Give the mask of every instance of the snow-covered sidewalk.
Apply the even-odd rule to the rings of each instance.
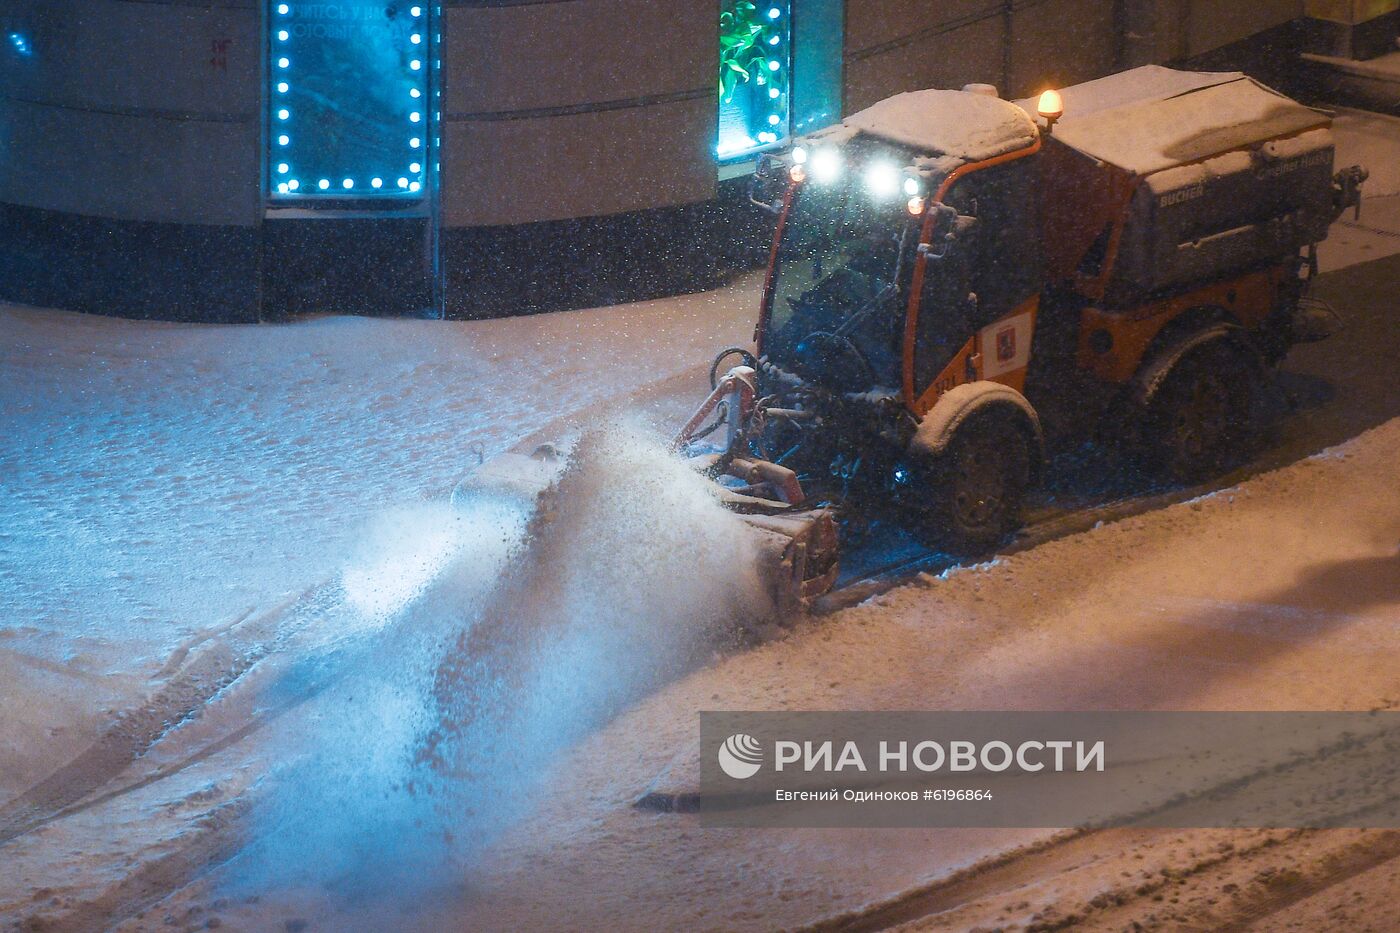
[[[1323,272],[1400,253],[1400,118],[1362,111],[1344,110],[1338,116],[1333,127],[1337,143],[1337,166],[1360,164],[1366,167],[1371,175],[1363,186],[1363,208],[1359,219],[1348,213],[1333,226],[1328,239],[1319,248],[1319,259]]]

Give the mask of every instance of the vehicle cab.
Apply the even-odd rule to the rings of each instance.
[[[1041,135],[1028,114],[1015,104],[973,91],[923,90],[891,97],[829,128],[800,139],[786,153],[765,158],[756,181],[757,192],[779,218],[756,337],[759,355],[772,366],[836,393],[873,393],[890,397],[915,418],[924,415],[943,392],[966,382],[991,379],[1021,390],[1028,362],[1042,277],[1035,178]]]

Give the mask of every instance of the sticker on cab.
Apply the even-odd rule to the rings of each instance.
[[[985,348],[986,358],[981,378],[990,379],[1026,367],[1029,361],[1033,323],[1033,312],[1026,311],[993,323],[981,331],[981,345]]]

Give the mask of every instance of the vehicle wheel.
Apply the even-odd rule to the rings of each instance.
[[[1021,507],[1031,479],[1032,456],[1031,445],[1026,433],[1009,417],[998,413],[988,413],[973,417],[959,428],[936,466],[932,508],[929,512],[930,523],[941,544],[961,554],[973,555],[985,552],[1003,542],[1020,526]]]
[[[1151,467],[1164,478],[1190,484],[1221,473],[1248,454],[1254,436],[1252,419],[1257,389],[1257,370],[1243,352],[1219,340],[1199,347],[1183,357],[1169,373],[1147,407],[1144,437]]]

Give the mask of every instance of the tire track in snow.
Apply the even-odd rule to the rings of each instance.
[[[1313,875],[1306,876],[1280,890],[1263,884],[1261,894],[1235,911],[1217,929],[1218,933],[1243,933],[1262,920],[1279,913],[1305,900],[1387,863],[1400,858],[1400,831],[1390,831],[1347,847],[1328,858],[1329,867]]]
[[[228,688],[267,656],[278,650],[287,638],[339,601],[339,587],[323,584],[308,589],[268,611],[222,630],[228,637],[212,643],[174,673],[141,707],[125,711],[86,749],[69,762],[0,808],[0,846],[58,817],[118,776],[179,724],[195,716],[222,691]]]
[[[273,707],[259,710],[241,726],[203,745],[195,751],[138,779],[94,796],[88,796],[70,805],[34,820],[19,835],[27,833],[53,822],[72,816],[142,789],[181,773],[191,767],[235,745],[269,725],[286,713],[319,695],[332,682],[327,679]]]
[[[237,799],[220,806],[199,817],[194,826],[181,832],[173,849],[158,857],[144,863],[93,898],[68,905],[64,914],[39,920],[33,928],[62,930],[68,933],[97,933],[108,930],[160,901],[206,872],[236,855],[245,841],[240,828],[250,805],[245,799]]]
[[[227,622],[204,631],[180,644],[155,676],[159,680],[174,675],[185,662],[191,652],[200,645],[222,635],[235,628],[252,615],[256,607],[249,607],[234,616]]]

